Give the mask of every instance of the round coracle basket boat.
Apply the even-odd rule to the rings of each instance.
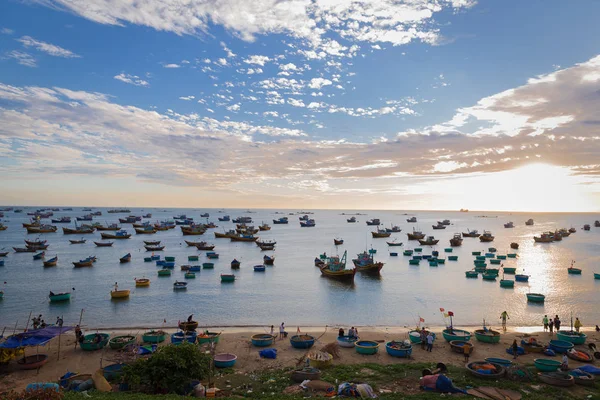
[[[302,383],[306,380],[320,380],[321,376],[321,373],[319,369],[310,367],[307,367],[302,369],[292,371],[291,376],[290,375],[291,380],[298,383]]]
[[[233,367],[236,362],[237,358],[237,356],[233,354],[229,353],[221,353],[215,355],[213,360],[215,368],[229,368]]]
[[[20,369],[27,370],[39,369],[45,364],[47,363],[48,359],[48,355],[44,354],[37,354],[35,355],[26,356],[16,361]]]
[[[142,337],[143,342],[150,343],[160,343],[166,340],[167,334],[167,333],[161,330],[156,331],[154,330],[150,330],[152,331],[145,332]]]
[[[251,344],[257,347],[266,347],[272,345],[274,341],[275,337],[275,336],[268,334],[256,334],[251,337]]]
[[[495,379],[503,377],[506,371],[506,369],[502,365],[492,362],[482,361],[470,362],[467,366],[466,366],[470,373],[475,376],[486,379]]]
[[[574,377],[564,372],[548,372],[546,373],[538,373],[538,377],[541,381],[550,385],[564,387],[569,387],[574,385],[575,383]]]
[[[386,343],[386,351],[389,355],[393,357],[404,358],[410,358],[412,351],[412,346],[409,341],[391,341]]]
[[[370,341],[365,340],[356,342],[355,347],[357,353],[365,355],[373,355],[377,353],[379,348],[379,343],[374,341]]]
[[[471,355],[476,347],[470,343],[466,341],[460,340],[454,340],[449,342],[452,351],[456,352],[457,353],[464,354],[464,346],[467,345],[471,346]]]
[[[309,365],[314,368],[318,368],[321,369],[326,368],[331,366],[333,362],[333,355],[322,351],[312,351],[306,356],[309,361]]]
[[[84,340],[80,344],[81,349],[85,351],[93,351],[101,349],[105,347],[108,343],[110,335],[105,333],[95,333],[89,334],[84,336]]]
[[[132,335],[124,335],[122,336],[116,336],[110,339],[109,343],[109,347],[112,349],[117,350],[123,349],[127,345],[135,343],[136,339],[136,337]]]
[[[306,349],[310,348],[314,345],[315,341],[315,337],[310,335],[302,334],[304,335],[295,335],[290,338],[290,342],[293,348],[302,349]]]
[[[488,343],[499,343],[501,335],[500,332],[489,329],[479,329],[474,331],[476,339],[476,340],[481,342]]]

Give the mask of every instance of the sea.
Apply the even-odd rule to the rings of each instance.
[[[500,314],[506,310],[513,326],[539,326],[544,315],[559,315],[566,325],[571,317],[579,317],[585,327],[599,324],[600,280],[594,280],[594,273],[600,273],[600,229],[593,226],[600,215],[581,213],[502,213],[498,212],[309,210],[316,227],[300,227],[299,220],[303,210],[178,209],[132,208],[130,215],[152,214],[151,222],[170,220],[183,213],[199,222],[213,221],[219,226],[200,236],[183,236],[180,228],[149,235],[137,235],[130,224],[120,224],[133,236],[127,240],[115,240],[113,247],[96,247],[93,242],[101,240],[99,231],[85,236],[86,244],[70,244],[69,240],[82,237],[63,234],[61,227],[75,224],[58,224],[59,232],[39,235],[49,243],[46,259],[59,255],[57,267],[44,268],[41,260],[33,260],[32,253],[15,253],[12,247],[25,247],[24,239],[35,240],[38,234],[27,234],[22,224],[31,218],[25,214],[36,209],[28,206],[23,213],[5,212],[2,221],[9,229],[0,232],[0,252],[9,251],[0,270],[0,281],[4,296],[0,301],[0,328],[24,327],[30,315],[42,315],[47,323],[53,323],[59,315],[69,325],[79,324],[98,329],[174,326],[192,313],[201,326],[276,326],[283,322],[288,326],[415,326],[421,318],[429,326],[445,326],[449,321],[444,314],[454,313],[454,326],[498,325]],[[313,262],[322,253],[341,256],[347,251],[348,262],[366,249],[376,249],[375,260],[385,263],[379,277],[357,274],[353,283],[338,282],[323,276]],[[517,253],[517,258],[503,261],[504,266],[517,268],[517,273],[531,275],[528,283],[516,282],[513,289],[501,288],[498,280],[467,279],[464,272],[474,268],[472,251],[485,251],[494,246],[498,254]],[[255,226],[268,222],[273,229],[257,234],[261,239],[277,241],[275,251],[263,251],[255,244],[215,238],[214,233],[235,228],[235,223],[217,221],[225,215],[251,217]],[[205,252],[186,245],[184,239],[212,243],[219,255],[214,270],[203,270],[190,279],[186,290],[174,291],[173,282],[185,280],[180,265],[207,262]],[[171,277],[158,277],[155,262],[143,262],[151,253],[145,250],[143,240],[160,240],[166,249],[156,255],[176,257],[176,266]],[[458,256],[458,260],[431,268],[427,262],[412,267],[402,250],[423,247],[423,255],[438,250],[441,257]],[[491,231],[495,236],[493,243],[482,243],[476,238],[465,238],[462,246],[445,253],[453,234],[474,229]],[[542,232],[572,227],[578,230],[558,243],[534,243],[533,236]],[[366,225],[366,220],[380,218],[383,227],[398,225],[403,230],[387,238],[371,238],[375,227]],[[441,240],[437,246],[422,246],[406,238],[414,228]],[[111,223],[130,214],[109,214],[106,208],[92,208],[103,213],[94,222]],[[49,303],[49,291],[57,292],[72,291],[71,301],[64,303]],[[129,299],[115,300],[109,295],[116,281],[121,289],[131,289]],[[92,268],[73,268],[72,262],[94,255],[98,260]],[[254,272],[253,266],[261,263],[265,254],[275,257],[275,263],[263,272]],[[64,212],[62,208],[52,217],[87,215],[80,206]],[[527,303],[528,292],[545,294],[544,304]],[[150,287],[136,288],[134,278],[150,277]],[[220,273],[236,274],[235,283],[220,283]],[[581,275],[571,275],[566,271],[572,261],[583,270]],[[445,230],[433,230],[431,226],[445,219],[452,221]],[[240,269],[233,272],[229,264],[234,258],[242,262]],[[285,216],[290,219],[287,225],[274,225],[273,220]],[[121,264],[118,259],[128,253],[133,254],[131,263]],[[388,247],[387,241],[403,242],[402,247]],[[188,255],[199,255],[199,262],[188,262]],[[334,246],[334,238],[344,239],[344,245]],[[535,220],[533,227],[524,225],[529,217]],[[511,241],[519,244],[519,250],[510,249]],[[515,228],[503,228],[508,221],[514,222]],[[591,224],[591,231],[583,231],[583,224]],[[346,222],[355,213],[357,223]],[[406,222],[415,215],[417,223]]]

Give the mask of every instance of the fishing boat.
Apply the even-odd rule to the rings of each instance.
[[[366,273],[371,274],[379,274],[385,263],[379,262],[375,262],[373,254],[366,251],[358,254],[356,259],[352,260],[355,267],[357,271]]]
[[[309,216],[306,214],[300,217],[299,218],[300,221],[305,221],[309,220]]]
[[[302,335],[295,335],[290,338],[290,343],[293,348],[300,349],[307,349],[311,348],[314,344],[316,339],[314,336],[305,334],[300,334]]]
[[[413,232],[411,233],[407,232],[408,240],[419,240],[425,238],[425,234],[420,231],[416,231],[413,227]]]
[[[113,290],[110,292],[111,298],[115,299],[118,298],[126,298],[130,296],[130,290],[124,289],[126,290]]]
[[[136,278],[135,281],[135,286],[138,287],[145,287],[150,286],[150,279],[144,278]]]
[[[482,235],[477,231],[479,230],[468,230],[468,232],[463,232],[462,235],[464,237],[479,237]]]
[[[222,217],[218,217],[218,221],[225,222],[230,221],[230,216],[228,215],[226,215]]]
[[[81,260],[77,262],[72,262],[75,268],[88,267],[92,267],[93,265],[94,259],[90,258],[86,258],[88,259]]]
[[[49,296],[50,303],[51,302],[60,302],[69,301],[71,297],[71,293],[69,292],[59,293],[55,293],[51,292]]]
[[[175,283],[174,281],[173,288],[175,290],[183,290],[187,288],[187,282],[182,282],[176,281]]]
[[[231,268],[234,269],[239,269],[240,267],[241,262],[236,259],[235,259],[231,261]]]
[[[167,268],[162,268],[164,269],[158,270],[158,276],[171,276],[171,270]]]
[[[130,335],[123,335],[121,336],[117,336],[110,339],[108,344],[111,349],[116,350],[120,350],[128,346],[136,343],[136,336]],[[106,366],[103,370],[106,375]],[[121,364],[114,364],[117,365],[123,365]]]
[[[288,217],[282,217],[278,219],[273,219],[273,224],[288,224]]]
[[[70,240],[68,241],[72,244],[84,244],[86,243],[86,239],[81,239],[79,240]]]
[[[22,223],[22,225],[24,228],[40,226],[41,224],[42,223],[38,220],[40,219],[32,219],[31,222],[27,223]]]
[[[161,241],[159,240],[157,241],[143,241],[144,244],[150,246],[156,246],[160,245]]]
[[[396,246],[401,246],[404,244],[401,242],[387,242],[386,240],[386,244],[389,246],[395,247]]]
[[[109,213],[129,213],[132,212],[128,209],[112,209],[107,211]]]
[[[81,217],[76,217],[76,220],[79,221],[91,221],[93,220],[93,216],[90,214],[88,214]]]
[[[416,329],[408,331],[408,336],[411,343],[418,344],[422,343],[421,342],[421,333],[422,329],[420,329],[417,325]],[[431,332],[431,333],[433,337],[433,341],[435,342],[437,335],[433,332]],[[426,336],[428,336],[430,332],[429,330],[425,330],[424,333],[425,331]]]
[[[572,329],[565,331],[561,330],[556,332],[557,336],[557,339],[569,342],[575,345],[583,345],[587,339],[587,335],[582,332],[577,332]]]
[[[163,251],[165,247],[164,245],[162,246],[144,246],[147,252],[148,251]]]
[[[344,241],[343,239],[334,239],[334,245],[338,246],[339,245],[343,245]]]
[[[71,217],[67,216],[65,216],[58,219],[51,219],[51,222],[54,223],[71,223]]]
[[[391,233],[385,231],[387,230],[383,229],[380,229],[378,228],[376,232],[371,232],[373,238],[386,238],[391,236]]]
[[[131,216],[129,216],[125,218],[119,218],[119,222],[122,223],[128,223],[132,224],[142,220],[142,218],[137,216],[129,215]]]
[[[543,303],[545,300],[545,295],[537,293],[527,293],[526,296],[528,301],[530,302],[539,303]]]
[[[357,222],[356,216],[355,218],[354,216],[348,219],[347,220],[348,223],[353,223]]]
[[[80,348],[85,351],[92,351],[99,350],[103,348],[107,345],[111,335],[104,333],[93,333],[84,336],[84,340],[80,344]]]
[[[512,221],[504,224],[504,228],[514,228],[514,224]]]
[[[137,235],[138,234],[154,234],[158,231],[152,226],[146,226],[142,228],[134,228]]]
[[[28,234],[35,233],[33,234],[48,233],[53,233],[57,231],[57,227],[52,225],[49,225],[44,224],[34,227],[27,227],[26,229]]]
[[[124,256],[120,258],[120,263],[126,263],[130,262],[132,257],[130,252]]]
[[[346,262],[347,252],[345,251],[341,259],[337,256],[328,257],[324,263],[320,268],[322,275],[327,277],[336,279],[343,280],[353,281],[356,272],[356,268],[350,269],[346,269]]]
[[[263,224],[259,226],[259,230],[262,231],[268,231],[272,228],[267,224],[263,223]]]
[[[184,278],[187,279],[195,279],[196,277],[196,276],[195,272],[189,271],[188,271],[184,274]]]
[[[38,253],[34,255],[33,254],[33,259],[35,260],[39,260],[44,258],[45,256],[45,251],[41,251],[43,252]]]
[[[409,223],[415,223],[417,222],[417,218],[414,216],[405,220]]]
[[[455,341],[455,340],[468,342],[470,340],[471,336],[471,332],[465,330],[455,329],[451,326],[442,331],[443,336],[446,341],[448,342]]]
[[[114,242],[95,242],[94,240],[94,244],[98,247],[110,247],[112,246]]]
[[[460,233],[455,233],[452,239],[450,239],[450,245],[453,247],[461,246],[463,241],[463,239]]]
[[[231,221],[234,223],[252,223],[252,218],[247,216],[241,216],[237,218],[235,218]]]
[[[585,224],[583,227],[584,230],[586,231],[590,231],[590,226],[589,224]]]
[[[266,334],[256,334],[251,337],[251,343],[253,346],[260,347],[266,347],[272,345],[276,337],[274,335]]]
[[[205,269],[214,269],[214,263],[206,262],[204,263],[202,263],[202,268]]]
[[[235,280],[235,275],[233,274],[222,274],[220,275],[221,279],[222,284],[223,283],[234,282]]]
[[[484,232],[479,238],[481,242],[492,242],[495,238],[490,231],[484,231]]]
[[[439,240],[434,238],[434,236],[429,236],[425,239],[420,239],[418,240],[421,245],[428,245],[432,246],[437,244],[439,241]]]
[[[255,265],[253,268],[255,272],[262,272],[266,271],[266,269],[265,265]]]
[[[34,248],[25,247],[27,248],[21,248],[13,247],[14,251],[17,253],[23,253],[28,252],[33,253],[39,250],[36,249]]]
[[[115,223],[111,223],[113,224],[103,225],[99,224],[95,226],[96,230],[101,231],[118,231],[122,228],[117,224]]]
[[[594,227],[600,227],[600,221],[598,220],[597,219],[594,223]]]
[[[436,230],[446,229],[446,226],[438,222],[438,224],[436,225],[432,225],[432,227],[435,231]]]
[[[439,224],[445,225],[449,225],[451,224],[450,220],[446,219],[444,219],[444,220],[440,222],[439,220],[438,223]]]
[[[233,242],[234,241],[247,242],[255,242],[258,238],[253,235],[243,234],[237,234],[230,236],[230,240]]]
[[[126,230],[121,230],[116,232],[113,234],[101,232],[101,238],[104,239],[128,239],[133,235],[129,234]]]
[[[167,333],[161,330],[156,331],[154,330],[153,330],[145,332],[142,336],[142,338],[143,342],[148,343],[160,343],[166,340],[167,334]]]
[[[373,219],[366,221],[366,224],[369,226],[377,226],[381,224],[380,220],[376,218],[374,219]]]
[[[513,280],[505,279],[501,279],[500,282],[500,287],[507,288],[513,288],[514,286],[515,281]]]
[[[520,282],[528,282],[529,279],[529,275],[521,274],[516,274],[515,277],[515,281]]]
[[[525,223],[526,226],[533,226],[534,224],[534,220],[530,218],[531,219],[528,219]]]
[[[309,219],[305,221],[300,221],[300,226],[303,227],[312,227],[316,226],[316,223],[314,219]]]
[[[397,233],[401,232],[401,228],[399,226],[391,225],[391,228],[385,228],[385,231],[389,233]]]
[[[380,345],[377,341],[372,341],[362,340],[355,343],[355,349],[358,354],[367,355],[373,355],[377,353]]]
[[[550,243],[554,241],[554,236],[552,233],[546,232],[544,233],[543,233],[538,237],[539,236],[534,236],[534,242],[537,243]]]
[[[582,271],[583,270],[579,268],[575,268],[574,265],[575,261],[572,261],[570,267],[568,267],[568,274],[579,275],[581,275]]]
[[[465,272],[466,278],[478,278],[478,272],[474,270],[470,270]]]
[[[274,256],[270,257],[266,255],[264,255],[263,259],[263,263],[266,265],[273,265],[274,263],[275,258]]]
[[[43,266],[46,267],[53,267],[57,265],[58,260],[58,256],[54,256],[56,257],[50,259],[43,262]]]

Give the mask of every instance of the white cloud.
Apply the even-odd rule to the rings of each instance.
[[[332,85],[332,81],[324,78],[313,78],[308,85],[310,88],[315,89],[319,89],[323,87],[324,86]]]
[[[179,97],[180,100],[189,101],[194,100],[195,98],[195,96],[191,95],[189,96],[183,96]]]
[[[216,62],[222,66],[227,66],[228,64],[227,60],[224,58],[219,58]]]
[[[278,68],[284,71],[298,71],[299,68],[294,64],[292,63],[289,63],[285,64],[280,64]]]
[[[184,59],[184,60],[181,61],[181,64],[190,64],[190,61]]]
[[[303,101],[298,99],[290,98],[288,100],[287,98],[287,103],[295,107],[305,107],[305,105]]]
[[[37,67],[36,59],[28,53],[15,50],[6,53],[7,58],[16,60],[19,64],[30,67]]]
[[[149,82],[140,78],[139,76],[122,73],[121,73],[117,75],[113,78],[129,84],[136,86],[142,86],[146,87],[149,86]]]
[[[80,56],[76,54],[69,50],[63,48],[59,46],[37,40],[29,36],[24,36],[19,39],[15,39],[19,42],[23,44],[23,46],[28,48],[30,47],[56,57],[71,58],[79,58]]]
[[[240,108],[240,104],[236,104],[226,107],[227,110],[232,112],[239,111],[241,107]]]
[[[170,64],[164,64],[163,67],[166,68],[174,69],[175,68],[180,68],[180,65],[172,63]]]
[[[245,61],[243,62],[249,64],[253,64],[263,66],[268,62],[272,60],[267,56],[259,55],[252,55],[242,61]]]
[[[265,111],[267,112],[263,112],[263,116],[267,116],[278,117],[279,115],[277,111]]]
[[[226,52],[227,56],[227,58],[232,58],[236,56],[236,54],[231,51],[226,44],[222,41],[221,40],[220,44],[225,52]]]
[[[248,68],[247,70],[247,74],[250,75],[263,73],[263,70],[260,68]]]
[[[0,32],[1,34],[12,35],[14,32],[14,30],[13,30],[5,27],[1,29],[0,28]]]

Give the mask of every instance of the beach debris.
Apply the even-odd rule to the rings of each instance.
[[[331,342],[333,343],[329,343],[321,348],[320,351],[332,355],[334,359],[340,359],[339,346],[336,342]]]

